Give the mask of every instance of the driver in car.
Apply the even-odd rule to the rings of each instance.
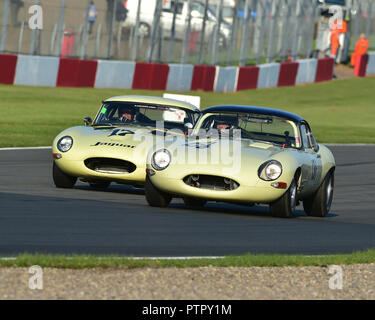
[[[128,106],[120,106],[118,109],[119,120],[122,122],[134,122],[135,120],[135,111],[132,107]]]

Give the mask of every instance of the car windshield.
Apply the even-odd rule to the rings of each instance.
[[[212,129],[217,130],[219,134],[227,130],[226,132],[230,132],[236,129],[240,130],[242,139],[247,139],[280,145],[293,148],[301,148],[301,141],[298,128],[295,122],[284,118],[274,116],[243,113],[219,113],[217,114],[208,114],[203,118],[199,129],[203,129],[209,131]]]
[[[156,127],[157,121],[163,121],[164,128],[169,129],[177,129],[184,130],[184,125],[187,123],[194,125],[196,116],[197,114],[189,110],[177,107],[131,102],[105,102],[103,105],[97,117],[94,122],[93,126],[108,125],[134,125],[148,127]]]

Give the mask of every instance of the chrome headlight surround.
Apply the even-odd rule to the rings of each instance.
[[[171,162],[172,158],[171,153],[166,149],[161,149],[153,153],[151,160],[151,164],[154,169],[159,171],[163,170],[167,168]]]
[[[276,160],[271,160],[264,163],[260,166],[258,170],[258,174],[259,178],[265,181],[273,181],[278,179],[281,175],[283,171],[282,166],[280,162]]]
[[[70,136],[64,136],[58,140],[57,145],[58,150],[62,152],[66,152],[70,150],[73,145],[73,138]]]

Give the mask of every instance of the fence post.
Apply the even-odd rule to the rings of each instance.
[[[221,22],[222,18],[222,14],[223,0],[220,0],[218,7],[217,5],[216,13],[217,25],[216,23],[215,30],[214,39],[212,49],[212,65],[214,65],[218,64],[218,54],[219,48],[220,34]]]
[[[25,22],[23,21],[22,20],[21,25],[19,38],[18,47],[17,54],[23,53],[22,52],[22,48],[23,38]]]
[[[147,62],[151,62],[153,58],[154,49],[156,41],[155,41],[157,36],[160,20],[160,18],[162,11],[163,0],[157,0],[156,6],[155,7],[153,23],[152,28],[151,35],[147,51],[146,60]]]
[[[99,53],[100,48],[100,44],[102,29],[102,25],[101,23],[98,25],[97,34],[95,47],[94,58],[98,58],[100,55],[100,51]]]
[[[241,44],[239,65],[242,66],[246,65],[247,55],[247,54],[248,32],[250,16],[249,3],[250,0],[245,0],[244,17],[244,25],[242,31]]]
[[[278,1],[276,4],[276,0],[272,2],[270,15],[271,17],[270,29],[268,46],[267,55],[267,63],[273,62],[274,60],[274,51],[275,35],[276,21],[278,17]]]
[[[237,41],[238,23],[238,19],[239,3],[240,5],[239,1],[235,1],[235,6],[233,14],[233,23],[232,27],[230,45],[229,49],[228,60],[227,65],[232,65],[233,61],[232,62],[233,56],[233,49],[236,45]]]
[[[269,1],[266,2],[268,3],[262,3],[262,1],[260,1],[258,7],[259,8],[258,13],[258,17],[260,13],[261,10],[260,25],[260,29],[258,41],[257,56],[256,63],[257,65],[261,64],[261,60],[263,56],[264,42],[265,42],[264,38],[265,32],[265,28],[266,30],[265,24],[267,16],[267,11],[269,3]]]
[[[90,0],[87,0],[85,12],[85,20],[83,29],[83,33],[82,37],[80,55],[80,59],[84,59],[86,55],[87,50],[88,36],[88,28],[89,20],[88,22],[89,16]]]
[[[183,44],[182,48],[181,63],[184,64],[186,63],[188,54],[188,49],[190,33],[191,23],[191,0],[187,0],[187,14],[186,18],[185,23],[186,28],[185,28]]]
[[[0,46],[0,52],[5,52],[6,46],[7,30],[8,26],[8,22],[10,10],[10,0],[5,0],[3,16],[2,23],[2,32]]]
[[[57,43],[55,53],[56,56],[61,56],[62,40],[65,29],[64,31],[64,22],[65,4],[65,0],[61,0],[60,9],[60,13],[57,31]]]
[[[169,44],[168,56],[167,61],[169,63],[171,63],[173,59],[174,55],[174,50],[175,34],[175,30],[176,22],[177,12],[179,1],[180,0],[175,0],[174,2],[173,15],[171,32]]]
[[[203,59],[205,48],[204,44],[205,42],[206,20],[207,22],[208,16],[208,0],[205,0],[204,15],[201,33],[200,38],[199,58],[199,64],[203,64]],[[236,3],[238,2],[237,0]]]
[[[30,55],[34,55],[36,50],[36,46],[37,36],[37,29],[33,28],[32,30],[30,46]],[[40,5],[40,0],[35,0],[34,4],[36,5]]]
[[[132,61],[135,61],[137,57],[138,41],[138,31],[140,19],[140,12],[141,8],[142,0],[138,0],[137,10],[136,17],[136,22],[134,30],[133,28],[132,46]]]
[[[116,20],[117,4],[118,0],[114,0],[113,2],[114,2],[112,10],[112,15],[110,23],[109,37],[108,41],[107,54],[107,59],[111,59],[113,46],[113,39],[115,24]]]

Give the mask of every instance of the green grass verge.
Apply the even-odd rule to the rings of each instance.
[[[236,104],[264,106],[278,108],[299,114],[309,121],[318,141],[326,143],[375,143],[374,127],[375,119],[375,77],[336,81],[295,87],[276,88],[260,90],[252,90],[234,93],[221,93],[191,92],[187,94],[201,95],[203,107],[221,104]],[[53,139],[60,131],[75,125],[81,125],[85,116],[95,116],[102,100],[115,95],[136,94],[161,96],[163,92],[158,91],[98,89],[86,88],[49,88],[0,85],[0,147],[11,147],[44,146],[51,145]]]
[[[174,267],[178,268],[197,267],[204,267],[208,266],[215,267],[250,267],[255,266],[262,267],[305,266],[340,265],[375,263],[375,250],[371,249],[366,251],[355,252],[351,254],[345,254],[316,256],[294,255],[260,255],[249,254],[238,256],[228,256],[223,258],[213,259],[206,258],[200,259],[134,259],[126,257],[103,256],[105,257],[75,255],[71,257],[64,256],[42,255],[32,255],[26,254],[18,256],[16,259],[8,260],[0,259],[0,267],[29,267],[33,265],[37,265],[48,268],[69,268],[73,269],[92,268],[143,268],[147,267],[154,268],[159,268]]]

